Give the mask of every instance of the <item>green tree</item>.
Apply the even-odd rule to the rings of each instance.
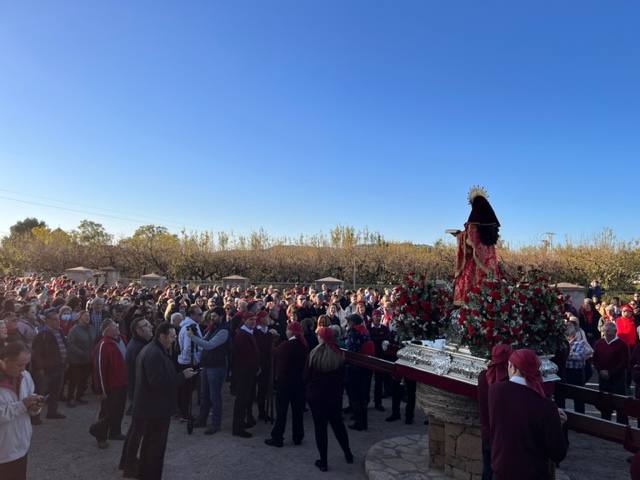
[[[113,238],[109,233],[107,233],[102,224],[87,220],[82,220],[74,234],[79,244],[88,246],[107,245],[111,243]]]
[[[30,234],[34,228],[42,227],[46,228],[47,226],[45,222],[41,221],[34,217],[29,217],[17,222],[10,227],[10,236],[14,237],[25,234]]]

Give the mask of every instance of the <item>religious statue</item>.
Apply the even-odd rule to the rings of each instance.
[[[454,304],[461,306],[465,301],[467,292],[479,284],[485,277],[490,276],[496,279],[501,278],[495,247],[499,237],[499,230],[500,224],[493,209],[487,199],[488,195],[482,187],[474,187],[470,190],[468,199],[471,206],[471,212],[467,221],[464,225],[464,230],[446,230],[457,238],[457,252],[454,282]]]

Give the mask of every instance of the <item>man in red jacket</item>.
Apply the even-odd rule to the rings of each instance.
[[[125,358],[126,350],[126,344],[119,334],[118,324],[110,319],[104,319],[100,326],[102,336],[94,349],[94,382],[96,390],[101,401],[99,420],[90,427],[89,432],[97,439],[98,447],[102,449],[108,446],[107,439],[116,440],[125,440],[120,430],[125,407],[127,379]]]

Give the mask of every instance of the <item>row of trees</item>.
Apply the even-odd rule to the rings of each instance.
[[[177,280],[211,281],[232,274],[244,275],[256,282],[306,282],[328,275],[350,280],[355,269],[358,284],[393,284],[408,271],[425,272],[432,278],[446,279],[452,277],[456,246],[441,240],[430,246],[385,241],[381,234],[338,225],[326,236],[320,234],[295,238],[274,238],[261,229],[246,236],[225,232],[182,232],[176,235],[159,225],[142,225],[129,237],[115,239],[98,223],[84,219],[76,230],[51,229],[42,221],[30,217],[15,224],[0,245],[0,266],[5,272],[18,273],[29,271],[57,274],[67,268],[81,265],[93,268],[113,266],[129,277],[155,272]],[[630,290],[640,271],[640,248],[638,242],[618,241],[611,230],[606,230],[589,242],[531,246],[514,249],[504,244],[499,245],[499,256],[507,271],[515,275],[518,270],[534,268],[544,271],[554,281],[567,281],[586,285],[594,278],[600,279],[606,288],[617,290]]]

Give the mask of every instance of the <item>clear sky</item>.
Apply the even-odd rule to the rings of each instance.
[[[468,215],[466,193],[471,184],[484,184],[503,227],[503,237],[514,244],[537,243],[545,231],[580,241],[608,225],[623,239],[640,238],[638,203],[640,190],[640,4],[636,1],[375,1],[330,0],[314,1],[75,1],[0,1],[0,234],[17,220],[32,215],[68,230],[85,217],[100,222],[113,234],[129,234],[142,223],[164,224],[172,229],[231,230],[244,233],[262,227],[274,235],[326,232],[338,223],[380,231],[387,239],[431,243],[447,228],[460,227]]]

